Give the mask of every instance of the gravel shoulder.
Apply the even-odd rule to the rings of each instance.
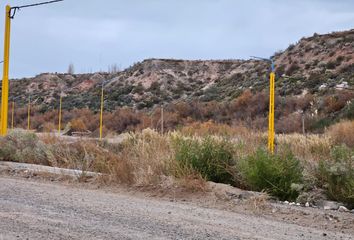
[[[354,239],[354,235],[349,230],[337,229],[339,230],[327,229],[322,226],[303,226],[285,221],[276,216],[272,217],[265,212],[255,214],[247,210],[233,209],[222,209],[215,201],[215,207],[211,207],[211,203],[206,196],[204,201],[199,195],[198,200],[180,199],[171,200],[169,196],[161,197],[146,196],[153,194],[140,193],[133,191],[117,190],[113,192],[108,189],[93,189],[80,184],[57,183],[0,175],[0,239]],[[348,222],[352,216],[348,213],[347,218]],[[277,211],[282,215],[281,210]]]

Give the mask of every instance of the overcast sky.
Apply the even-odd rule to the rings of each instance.
[[[76,72],[92,72],[100,70],[107,70],[109,65],[116,64],[121,68],[127,67],[138,61],[148,58],[203,59],[245,59],[252,55],[269,56],[275,52],[286,48],[290,43],[294,43],[304,36],[311,36],[314,32],[323,33],[354,28],[354,0],[161,0],[66,0],[60,3],[21,10],[12,22],[10,77],[32,76],[42,72],[66,72],[69,64],[73,62]],[[9,3],[13,6],[37,2],[42,0],[1,0],[0,47],[0,56],[3,57],[3,40],[5,3]]]

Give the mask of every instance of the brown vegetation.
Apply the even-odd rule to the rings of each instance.
[[[338,123],[331,126],[327,132],[330,137],[334,140],[336,144],[345,144],[349,147],[354,148],[354,121],[342,121]]]

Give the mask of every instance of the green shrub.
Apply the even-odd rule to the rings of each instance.
[[[51,161],[53,160],[53,156],[50,151],[44,143],[40,141],[34,133],[30,133],[22,130],[15,130],[10,132],[6,137],[0,137],[0,160],[7,161],[19,162],[40,164],[47,165],[51,165]]]
[[[233,146],[228,140],[216,140],[208,137],[201,140],[193,139],[187,139],[179,138],[174,140],[175,152],[175,160],[183,167],[189,167],[198,172],[206,179],[214,182],[235,185],[236,183],[234,172],[235,161],[233,157]]]
[[[327,195],[330,199],[342,202],[348,205],[349,207],[354,208],[354,150],[347,147],[343,145],[344,146],[338,146],[333,149],[331,153],[331,160],[324,160],[320,161],[317,172],[317,178],[319,182],[320,187],[323,187],[326,191]]]
[[[302,168],[300,162],[289,150],[276,154],[271,154],[262,149],[258,149],[255,153],[248,156],[240,162],[239,170],[245,185],[249,187],[251,190],[260,191],[266,191],[271,195],[277,197],[281,200],[295,200],[299,193],[299,186],[303,183]]]

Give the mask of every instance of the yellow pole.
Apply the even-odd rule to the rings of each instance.
[[[62,97],[60,94],[60,100],[59,109],[58,124],[58,133],[60,136],[61,130],[61,126],[62,110]]]
[[[271,72],[270,77],[270,88],[269,107],[269,121],[268,140],[268,148],[271,153],[274,153],[274,141],[275,137],[274,124],[274,117],[275,99],[275,73],[273,72]]]
[[[100,117],[100,140],[102,140],[102,136],[103,122],[103,117],[104,101],[104,91],[103,86],[104,86],[102,83],[101,96],[101,102]]]
[[[11,124],[11,129],[14,129],[14,113],[15,103],[16,102],[12,101],[12,109]]]
[[[29,96],[28,108],[28,112],[27,123],[27,130],[30,130],[30,120],[31,106],[31,100]]]
[[[7,132],[8,118],[8,106],[9,84],[9,66],[10,44],[10,34],[11,20],[10,16],[11,8],[8,4],[6,7],[5,18],[5,28],[4,49],[4,54],[3,71],[2,86],[1,107],[1,118],[0,135],[2,136],[6,136]]]

